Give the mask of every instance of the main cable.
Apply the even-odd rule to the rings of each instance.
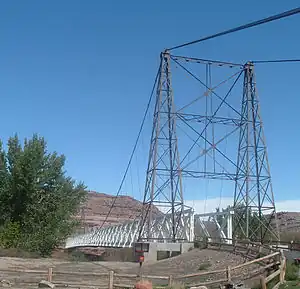
[[[176,46],[173,47],[168,49],[169,51],[180,48],[207,40],[215,38],[221,36],[239,31],[270,22],[287,17],[291,16],[295,14],[300,13],[300,7],[294,9],[278,14],[259,20],[246,24],[221,32],[193,41]]]
[[[129,169],[139,141],[145,122],[151,103],[156,85],[160,71],[160,66],[159,66],[152,89],[148,103],[146,109],[138,134],[137,138],[128,163],[120,185],[116,195],[115,194],[114,199],[106,216],[99,229],[102,229],[103,226],[106,222],[112,210],[115,205],[117,199],[119,195],[126,177]]]
[[[257,60],[251,61],[251,63],[256,64],[272,63],[287,63],[300,62],[300,59],[280,59],[278,60]]]

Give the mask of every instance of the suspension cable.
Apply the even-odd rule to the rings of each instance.
[[[107,221],[109,216],[110,215],[122,188],[126,177],[130,167],[134,155],[143,129],[145,122],[151,103],[155,89],[156,85],[160,72],[160,66],[159,66],[152,89],[148,103],[142,121],[133,149],[128,163],[124,174],[119,187],[117,193],[114,197],[113,201],[107,214],[99,229],[101,229]]]
[[[278,14],[259,20],[252,22],[221,32],[193,41],[176,46],[173,47],[168,49],[169,51],[180,48],[197,43],[201,42],[221,36],[236,32],[242,30],[246,29],[263,24],[277,20],[294,15],[295,14],[300,13],[300,7],[294,9]]]
[[[272,63],[287,63],[300,62],[300,59],[279,59],[277,60],[255,60],[250,62],[256,64]]]

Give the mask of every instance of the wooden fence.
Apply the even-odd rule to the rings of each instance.
[[[284,257],[283,256],[282,261],[279,266],[279,269],[274,272],[266,277],[265,276],[261,276],[261,280],[260,281],[261,285],[261,289],[267,289],[267,284],[279,276],[279,281],[274,285],[272,289],[278,289],[282,283],[283,284],[285,282],[286,264],[286,258]]]
[[[267,283],[279,276],[279,280],[274,289],[278,288],[284,281],[285,276],[286,262],[285,258],[281,252],[274,252],[268,255],[258,258],[236,266],[218,270],[201,272],[179,276],[157,276],[130,274],[126,274],[116,273],[112,271],[101,273],[73,272],[58,272],[49,267],[48,271],[38,270],[20,270],[17,274],[22,274],[26,273],[35,275],[35,277],[41,279],[34,281],[33,279],[25,283],[37,284],[42,279],[46,279],[56,285],[56,287],[78,287],[82,288],[86,287],[109,288],[109,289],[120,288],[133,288],[136,282],[142,280],[148,280],[153,282],[156,288],[166,288],[166,286],[172,287],[175,284],[183,284],[186,286],[214,286],[242,280],[239,271],[242,269],[249,268],[247,278],[260,277],[262,289],[266,289]],[[212,275],[219,278],[207,281],[207,277]],[[1,270],[1,273],[12,271],[13,270]],[[77,277],[77,281],[71,280],[71,277]],[[88,277],[89,283],[83,280]],[[252,268],[253,265],[257,265],[257,268]]]
[[[286,261],[284,256],[279,252],[275,252],[266,256],[258,258],[236,266],[232,267],[228,267],[225,269],[190,274],[178,277],[174,280],[183,280],[192,287],[193,286],[204,286],[217,285],[226,283],[230,283],[236,281],[241,281],[240,274],[237,274],[237,271],[242,269],[249,268],[255,264],[260,265],[258,268],[252,269],[248,271],[247,277],[242,279],[248,279],[262,275],[261,280],[266,280],[266,284],[272,280],[280,274],[281,277],[280,282],[282,283],[284,279],[285,271],[286,266],[285,265]],[[195,277],[206,276],[213,274],[222,274],[223,272],[224,278],[214,280],[207,282],[201,282],[189,284],[188,279]],[[277,269],[274,273],[268,274],[273,268]],[[262,266],[263,262],[265,264]]]
[[[278,282],[274,288],[275,289],[285,281],[286,259],[282,251],[280,252],[269,246],[265,246],[257,243],[236,242],[231,245],[215,242],[211,242],[207,244],[209,248],[218,250],[227,251],[245,256],[247,262],[232,267],[211,271],[205,271],[179,276],[161,276],[129,274],[125,274],[112,271],[102,272],[69,272],[57,271],[51,267],[47,270],[1,270],[0,274],[7,272],[8,275],[14,273],[15,277],[14,279],[15,283],[21,285],[22,281],[28,285],[36,284],[43,279],[45,279],[53,283],[58,287],[78,287],[82,288],[87,287],[107,288],[111,289],[118,288],[133,288],[136,282],[142,280],[149,280],[158,288],[170,287],[175,284],[183,284],[190,287],[197,286],[211,286],[246,280],[256,277],[260,277],[261,285],[262,289],[266,289],[267,284],[277,277]],[[27,274],[34,277],[26,278],[22,278],[23,274]],[[247,271],[246,275],[241,274],[241,271]]]
[[[249,242],[243,241],[233,242],[233,244],[229,244],[222,242],[210,241],[209,243],[208,241],[206,247],[210,249],[225,251],[244,256],[245,258],[249,260],[256,259],[263,256],[266,256],[274,252],[279,252],[279,250],[271,246],[266,245],[259,243],[253,242],[247,241]]]
[[[267,248],[273,248],[273,250],[281,250],[281,249],[285,250],[296,251],[300,251],[300,242],[294,241],[270,241],[269,240],[268,245],[261,244],[258,242],[253,242],[249,240],[245,239],[240,239],[238,240],[226,238],[218,238],[210,242],[213,243],[215,242],[218,243],[222,240],[223,241],[222,243],[224,244],[224,241],[230,240],[232,243],[233,244],[237,243],[242,244],[251,244],[264,247]],[[198,241],[203,240],[203,238],[199,238]],[[196,240],[197,242],[197,237]]]

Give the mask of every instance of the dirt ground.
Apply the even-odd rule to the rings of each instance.
[[[99,273],[107,273],[112,270],[116,272],[124,272],[133,266],[138,264],[119,262],[75,262],[65,261],[58,259],[26,259],[2,257],[0,260],[0,280],[7,280],[12,284],[11,288],[37,288],[37,284],[42,280],[47,280],[47,273],[49,267],[53,268],[53,281],[57,286],[59,288],[71,287],[75,288],[94,287],[100,287],[107,288],[108,282],[108,277],[103,276],[99,277],[92,275]],[[38,274],[34,272],[21,272],[24,271],[45,271],[42,273]]]
[[[47,278],[47,271],[49,267],[53,267],[53,282],[56,283],[58,288],[72,287],[75,288],[95,287],[100,288],[107,288],[108,282],[108,277],[99,277],[91,275],[94,273],[107,273],[112,270],[117,273],[137,274],[139,271],[139,264],[126,262],[73,262],[56,259],[25,259],[4,257],[0,259],[0,280],[9,280],[12,284],[12,288],[36,288],[39,281]],[[203,271],[221,269],[239,264],[245,261],[242,257],[230,253],[206,249],[202,250],[194,249],[194,250],[170,259],[163,260],[150,264],[145,263],[142,268],[143,275],[175,276]],[[126,279],[123,278],[119,280],[115,280],[116,283],[127,284],[134,284],[134,280]],[[42,274],[19,272],[26,270],[41,270],[45,272]],[[207,281],[221,277],[218,275],[212,275],[214,276],[202,278],[199,282]],[[241,277],[248,275],[247,271],[240,271],[236,274]],[[59,274],[59,272],[64,272],[64,274]]]

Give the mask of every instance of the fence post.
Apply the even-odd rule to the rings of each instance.
[[[247,243],[246,247],[247,251],[246,252],[246,256],[248,256],[250,252],[251,248],[250,249],[251,244],[249,243]]]
[[[259,244],[259,248],[258,252],[259,258],[261,257],[262,253],[262,248],[263,250],[262,244]]]
[[[114,285],[113,287],[114,279],[113,281],[114,277],[114,271],[109,271],[109,280],[108,287],[109,289],[113,289]]]
[[[236,251],[236,242],[238,241],[234,240],[233,247],[233,253],[237,252]]]
[[[286,260],[283,250],[280,250],[280,256],[279,254],[280,262],[280,284],[283,284],[285,279],[286,264]]]
[[[280,260],[279,270],[280,268],[280,274],[279,276],[280,280],[279,280],[281,285],[282,283],[283,285],[283,278],[284,264],[283,253],[280,249],[279,262]]]
[[[231,268],[232,267],[228,266],[226,272],[228,282],[231,282],[232,281],[231,276]]]
[[[280,272],[279,276],[279,280],[280,284],[283,284],[284,280],[283,282],[283,272],[284,270],[282,262],[279,266]]]
[[[266,281],[264,276],[261,276],[260,281],[261,285],[261,289],[267,289]]]
[[[172,285],[173,279],[172,275],[169,275],[168,284],[169,287],[173,286]]]
[[[48,282],[52,282],[53,268],[49,267],[51,268],[48,268],[47,280]]]
[[[281,279],[280,281],[283,283],[281,283],[282,285],[285,281],[286,267],[286,259],[284,256],[282,264],[281,267],[282,265],[281,271],[282,269],[281,274],[282,272]]]

